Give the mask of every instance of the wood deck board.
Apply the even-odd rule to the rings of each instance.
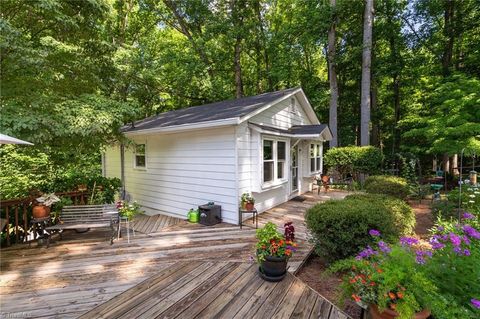
[[[152,316],[186,318],[190,315],[202,317],[230,318],[237,315],[243,319],[259,315],[270,317],[276,314],[280,317],[292,316],[301,318],[326,313],[332,318],[345,318],[343,313],[333,308],[330,303],[314,292],[314,297],[303,290],[295,292],[295,299],[286,303],[287,309],[272,308],[266,300],[278,293],[282,299],[288,292],[278,283],[267,283],[257,277],[256,270],[257,266],[247,263],[254,251],[255,229],[249,220],[241,231],[238,226],[224,223],[210,226],[189,223],[177,218],[162,215],[148,216],[144,215],[133,223],[136,234],[128,243],[125,235],[112,245],[105,239],[110,231],[96,229],[86,233],[78,234],[72,231],[65,231],[62,241],[54,236],[50,248],[25,245],[17,245],[0,250],[0,308],[11,317],[28,316],[42,318],[75,318],[94,310],[98,313],[103,309],[108,315],[119,314],[117,308],[135,304],[124,293],[136,291],[137,304],[148,303],[141,308],[143,312]],[[306,259],[313,247],[305,239],[309,236],[303,219],[306,208],[315,204],[319,197],[315,195],[309,195],[304,203],[288,202],[260,214],[259,225],[272,221],[282,228],[285,221],[293,220],[300,248],[289,263],[291,274],[295,272]],[[196,273],[194,268],[206,264],[214,273],[206,277],[204,272]],[[158,289],[171,292],[162,296]],[[121,302],[114,304],[108,302],[124,298]],[[296,278],[292,276],[288,281],[293,285]],[[189,310],[198,303],[199,307]],[[152,278],[156,278],[158,282],[152,282]],[[216,273],[222,274],[218,279]],[[316,303],[311,303],[313,297]]]
[[[313,314],[314,318],[331,319],[343,319],[349,317],[312,290],[303,282],[291,274],[287,274],[287,278],[278,283],[265,282],[258,275],[256,265],[241,263],[201,263],[188,272],[191,267],[185,266],[180,270],[167,277],[170,283],[165,289],[159,289],[166,286],[165,278],[161,282],[163,286],[148,285],[149,282],[159,281],[155,275],[150,279],[145,281],[84,314],[81,318],[212,318],[307,318]],[[170,265],[173,269],[177,264]]]

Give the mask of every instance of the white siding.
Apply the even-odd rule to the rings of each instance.
[[[273,106],[261,113],[251,118],[248,122],[264,125],[287,129],[294,125],[305,125],[312,124],[299,102],[295,97],[291,97],[295,99],[295,105],[296,105],[294,113],[291,106],[291,100],[292,99],[288,98]]]
[[[262,188],[262,177],[261,173],[263,164],[262,159],[262,135],[256,131],[248,128],[247,124],[242,124],[237,129],[237,134],[239,185],[239,196],[245,192],[252,192],[256,200],[255,206],[259,212],[261,212],[287,201],[293,196],[303,193],[311,189],[311,177],[303,177],[302,173],[304,168],[308,163],[308,142],[300,142],[299,147],[299,190],[297,194],[291,194],[290,161],[290,149],[287,150],[287,168],[289,180],[288,182],[266,189]],[[249,122],[285,129],[287,129],[294,125],[307,125],[312,123],[308,118],[298,100],[295,100],[296,107],[292,111],[291,102],[291,98],[287,99],[275,105],[263,112],[251,118]]]
[[[143,170],[133,168],[133,150],[127,148],[125,154],[125,174],[126,190],[131,200],[137,200],[146,212],[151,214],[160,212],[166,214],[185,218],[189,209],[208,202],[212,201],[222,206],[222,217],[225,222],[236,223],[238,218],[238,203],[237,188],[235,180],[235,143],[233,126],[214,129],[172,134],[138,136],[133,139],[138,143],[146,143],[147,169]],[[106,152],[106,177],[120,177],[120,152],[118,147],[111,147]]]

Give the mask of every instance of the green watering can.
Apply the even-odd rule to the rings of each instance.
[[[190,209],[190,210],[187,214],[187,218],[189,222],[196,223],[198,223],[199,219],[199,215],[200,215],[198,210]]]

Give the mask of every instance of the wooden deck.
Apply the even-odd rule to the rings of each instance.
[[[238,226],[223,223],[210,227],[180,221],[174,225],[161,227],[161,231],[147,234],[137,233],[135,238],[130,237],[130,243],[124,238],[110,245],[107,239],[109,233],[98,230],[82,234],[66,232],[62,241],[54,240],[50,248],[20,245],[1,250],[0,269],[0,317],[48,317],[75,318],[95,308],[154,276],[160,276],[177,268],[183,262],[188,265],[212,265],[211,267],[240,267],[239,263],[251,265],[250,260],[254,252],[255,230],[250,222],[241,231]],[[308,236],[303,219],[304,211],[316,202],[325,199],[309,193],[305,202],[288,202],[260,215],[260,225],[270,220],[283,227],[283,221],[293,221],[297,231],[299,250],[289,262],[291,273],[295,272],[310,254],[312,247],[306,240]],[[345,194],[331,192],[328,197],[343,197]],[[237,299],[235,291],[222,294],[222,298],[233,293],[233,299]],[[169,298],[185,297],[174,293]],[[258,283],[263,285],[263,281],[258,277]],[[210,280],[215,280],[216,275],[212,275]]]
[[[79,318],[238,318],[328,318],[347,319],[347,316],[301,281],[290,274],[282,281],[278,283],[272,283],[264,281],[258,277],[257,270],[258,265],[246,263],[218,262],[179,262],[169,266],[153,276],[84,314]]]
[[[182,220],[178,218],[159,214],[151,216],[143,215],[137,216],[131,223],[131,228],[133,228],[136,232],[140,232],[146,234],[161,232],[164,228],[168,227],[173,226],[181,222]]]

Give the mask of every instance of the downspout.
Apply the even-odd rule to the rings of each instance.
[[[124,200],[125,200],[126,196],[125,177],[125,145],[122,143],[120,147],[120,151],[121,167],[121,182],[122,186],[121,191],[121,199]]]

